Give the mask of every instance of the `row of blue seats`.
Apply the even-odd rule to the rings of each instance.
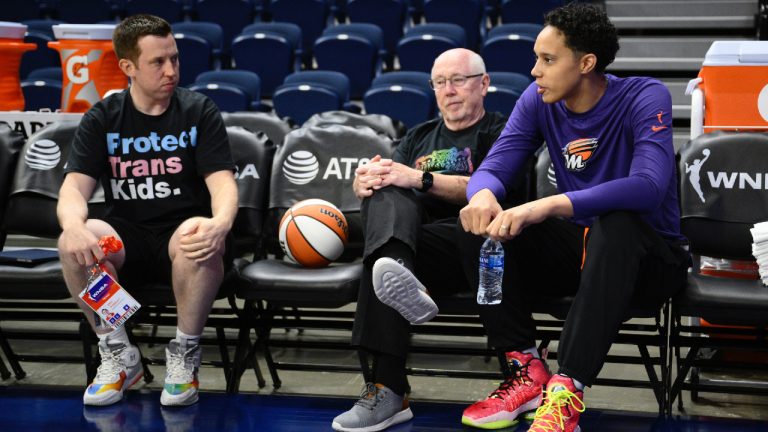
[[[271,106],[261,100],[261,78],[253,72],[241,70],[208,71],[197,76],[190,89],[207,95],[225,112],[254,111],[268,111],[273,109],[279,116],[289,118],[299,125],[316,113],[337,110],[360,112],[361,108],[350,99],[350,81],[345,75],[335,71],[303,71],[289,74],[272,95]],[[367,114],[384,114],[410,127],[434,117],[438,114],[434,94],[428,83],[430,77],[428,73],[403,71],[380,74],[365,92],[361,102]],[[38,110],[42,108],[56,109],[60,106],[62,85],[60,68],[46,68],[34,71],[21,83],[27,110]],[[486,110],[509,114],[523,90],[530,84],[530,79],[523,75],[505,72],[491,72],[491,85],[485,100]]]
[[[318,69],[339,71],[350,77],[352,98],[362,98],[374,78],[384,70],[393,70],[396,57],[400,70],[430,72],[433,59],[449,48],[466,47],[466,34],[460,26],[448,23],[429,23],[411,27],[397,43],[395,51],[389,51],[383,41],[383,33],[377,25],[365,23],[345,24],[327,27],[309,50],[302,43],[302,30],[294,24],[281,22],[257,23],[247,26],[232,42],[229,52],[223,32],[219,24],[204,22],[181,22],[172,24],[182,61],[181,85],[188,85],[200,73],[212,70],[233,68],[253,71],[262,78],[261,93],[268,98],[290,73],[311,68],[316,63]],[[513,23],[495,27],[489,32],[480,52],[486,63],[487,70],[513,72],[528,74],[533,65],[533,45],[541,25],[528,23]],[[47,42],[53,39],[48,21],[26,21],[29,28],[26,41],[38,43],[39,49],[25,54],[22,61],[21,76],[26,77],[30,70],[60,65],[57,52],[47,48]]]

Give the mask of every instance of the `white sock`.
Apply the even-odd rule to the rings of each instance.
[[[534,346],[523,351],[521,352],[525,354],[529,354],[533,355],[534,358],[540,358],[540,355],[537,348]]]
[[[176,336],[175,340],[177,340],[182,346],[187,347],[192,347],[198,345],[201,337],[201,335],[189,335],[183,332],[177,327],[176,332]]]
[[[110,333],[97,334],[100,340],[105,341],[120,342],[126,345],[126,346],[130,345],[127,333],[124,327],[121,326],[114,329]]]

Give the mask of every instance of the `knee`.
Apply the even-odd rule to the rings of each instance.
[[[621,247],[625,247],[640,240],[642,233],[642,226],[644,223],[640,217],[636,213],[624,211],[614,211],[598,217],[589,232],[590,243],[598,243],[603,246],[615,245]]]

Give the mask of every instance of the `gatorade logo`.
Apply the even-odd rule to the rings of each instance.
[[[88,64],[88,56],[84,55],[72,55],[67,59],[65,68],[68,80],[75,84],[84,84],[89,81]]]

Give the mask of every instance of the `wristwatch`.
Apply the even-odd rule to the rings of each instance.
[[[421,185],[420,191],[426,193],[433,185],[433,181],[434,179],[432,173],[425,171],[422,176],[421,183],[422,181],[422,187]]]

